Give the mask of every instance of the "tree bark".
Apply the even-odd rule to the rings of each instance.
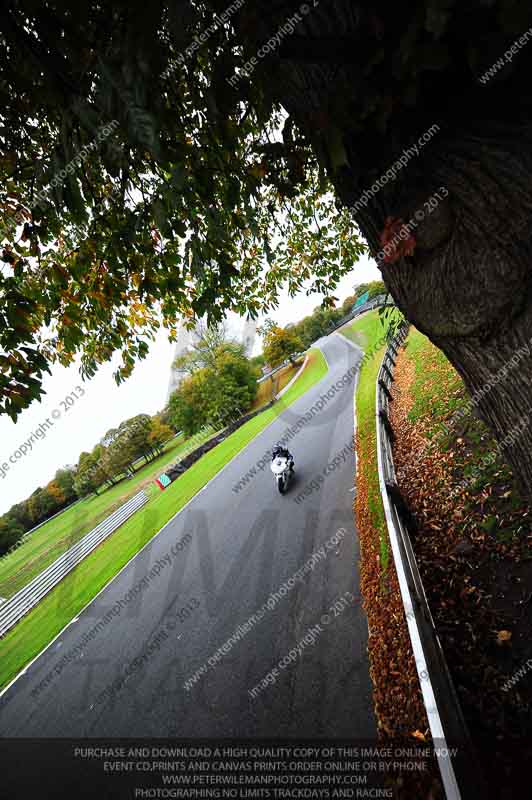
[[[487,341],[472,339],[455,342],[449,352],[450,359],[462,376],[482,417],[494,433],[507,460],[510,464],[525,493],[532,494],[532,402],[531,394],[532,378],[532,310],[529,305],[526,312],[510,326]],[[480,395],[477,401],[476,392]]]

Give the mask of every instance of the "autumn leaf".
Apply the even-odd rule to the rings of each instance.
[[[380,244],[384,250],[387,246],[391,252],[384,254],[383,260],[387,263],[393,263],[403,257],[412,255],[415,249],[416,241],[414,237],[409,231],[404,222],[401,218],[387,217],[385,221],[385,225],[380,237]]]
[[[503,643],[511,640],[512,634],[510,631],[504,630],[500,630],[497,634],[497,643],[500,645],[504,644]]]

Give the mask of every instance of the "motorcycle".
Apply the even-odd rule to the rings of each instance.
[[[275,477],[278,489],[282,495],[286,492],[290,478],[293,472],[293,461],[284,456],[276,456],[271,463],[271,469]]]

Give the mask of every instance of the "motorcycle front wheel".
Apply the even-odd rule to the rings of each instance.
[[[277,477],[277,483],[278,489],[281,494],[284,494],[286,489],[286,484],[282,476]]]

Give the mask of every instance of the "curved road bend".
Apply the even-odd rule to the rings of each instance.
[[[367,620],[358,600],[347,604],[345,592],[359,593],[358,567],[359,547],[352,514],[354,461],[352,449],[354,379],[332,392],[324,408],[304,425],[288,444],[295,457],[296,477],[285,497],[278,494],[268,465],[237,492],[232,490],[263,454],[360,360],[361,352],[336,333],[317,343],[329,363],[329,373],[261,433],[167,525],[0,698],[0,735],[12,737],[221,737],[374,738],[376,732],[367,659]],[[159,562],[164,565],[143,591],[72,655],[81,638]],[[337,456],[339,466],[297,502],[311,481]],[[247,629],[241,626],[275,593],[270,609]],[[178,541],[182,550],[166,564],[165,558]],[[116,691],[109,687],[128,671],[127,680]],[[249,694],[274,668],[266,687]],[[343,527],[345,533],[334,546],[330,538]],[[183,685],[196,673],[198,680],[187,690]],[[286,582],[306,564],[297,581]],[[226,644],[216,663],[212,653]],[[240,640],[229,639],[239,629]]]

